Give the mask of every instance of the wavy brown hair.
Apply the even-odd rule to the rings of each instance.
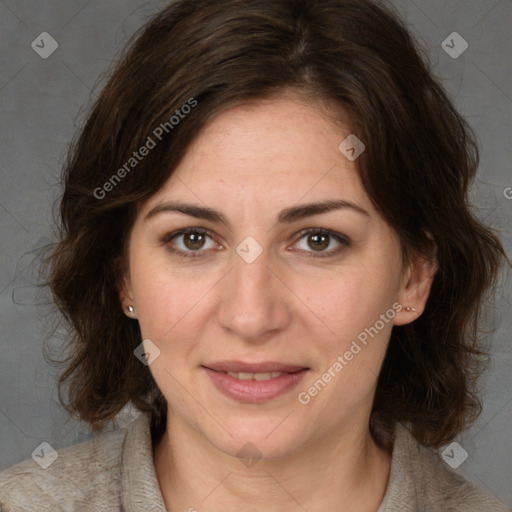
[[[352,132],[367,145],[356,163],[364,188],[380,214],[398,234],[406,260],[416,253],[431,259],[437,250],[438,269],[424,313],[414,323],[394,327],[378,382],[370,424],[373,435],[383,446],[396,421],[407,424],[415,438],[425,446],[440,447],[469,425],[481,411],[476,384],[488,358],[481,344],[482,313],[493,291],[505,253],[496,235],[478,220],[468,202],[468,190],[478,166],[478,150],[473,131],[457,111],[430,69],[428,58],[396,12],[375,0],[176,0],[141,28],[117,65],[70,150],[63,176],[64,191],[60,205],[60,240],[46,262],[49,266],[48,283],[69,327],[68,351],[58,389],[66,408],[91,425],[94,431],[101,431],[128,402],[152,414],[153,426],[164,429],[167,405],[150,372],[132,353],[142,340],[137,321],[125,317],[117,293],[127,265],[127,240],[139,207],[164,185],[187,149],[208,121],[228,107],[294,90],[307,102],[334,105],[330,113],[336,118],[338,107],[349,116]],[[194,110],[163,132],[162,140],[114,186],[103,187],[161,125],[192,98],[197,102]]]

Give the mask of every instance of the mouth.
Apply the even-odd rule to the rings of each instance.
[[[244,372],[217,372],[220,373],[224,373],[228,375],[239,380],[246,380],[267,381],[278,377],[282,375],[286,375],[297,372],[262,372],[258,373]]]
[[[258,403],[272,399],[291,390],[306,374],[309,368],[300,366],[273,362],[254,364],[235,362],[235,361],[210,364],[202,366],[218,390],[225,395],[238,401],[249,403]]]
[[[233,373],[261,374],[270,373],[294,373],[306,369],[310,369],[303,366],[274,362],[249,363],[238,361],[223,361],[219,362],[211,363],[207,365],[203,365],[204,367],[218,372]]]

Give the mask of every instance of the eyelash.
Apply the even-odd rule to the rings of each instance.
[[[331,237],[341,244],[338,248],[327,251],[315,252],[317,251],[304,251],[308,255],[305,257],[320,258],[326,258],[336,256],[343,251],[346,247],[350,246],[350,240],[344,235],[322,228],[309,228],[298,233],[297,238],[294,244],[311,234],[324,235]],[[167,235],[163,238],[162,242],[168,244],[174,239],[180,236],[192,233],[209,236],[211,239],[213,237],[209,230],[202,228],[186,228]],[[202,257],[201,252],[208,252],[204,250],[190,251],[185,251],[174,249],[169,244],[169,250],[173,253],[185,258],[195,258]]]

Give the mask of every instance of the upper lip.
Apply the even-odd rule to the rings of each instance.
[[[202,366],[216,371],[256,373],[265,373],[276,372],[291,373],[302,370],[307,368],[303,366],[299,366],[274,362],[248,363],[237,361],[222,361],[220,362],[211,363]]]

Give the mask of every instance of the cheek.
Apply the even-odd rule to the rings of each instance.
[[[158,346],[169,345],[169,340],[178,340],[178,344],[173,343],[173,348],[185,347],[193,343],[193,339],[198,339],[204,321],[202,317],[205,305],[219,277],[199,268],[181,269],[172,268],[166,261],[158,264],[156,258],[153,258],[151,267],[145,263],[148,259],[134,259],[132,274],[132,286],[137,307],[139,324],[141,329],[142,336],[150,339]]]
[[[369,265],[350,266],[322,276],[299,276],[293,286],[307,307],[304,311],[310,310],[311,330],[316,323],[332,344],[335,339],[337,344],[343,346],[347,341],[357,337],[360,332],[376,323],[381,314],[385,314],[395,301],[397,286],[396,279],[388,267],[380,266],[376,264]]]
[[[393,307],[393,296],[389,292],[386,281],[377,282],[375,276],[364,273],[352,273],[341,278],[338,284],[331,279],[323,294],[310,294],[305,301],[313,311],[319,312],[322,324],[312,314],[310,323],[306,327],[315,339],[315,371],[310,380],[302,386],[299,392],[298,399],[301,404],[314,403],[318,410],[329,411],[330,421],[335,422],[341,418],[353,415],[374,390],[386,351],[395,311]]]

